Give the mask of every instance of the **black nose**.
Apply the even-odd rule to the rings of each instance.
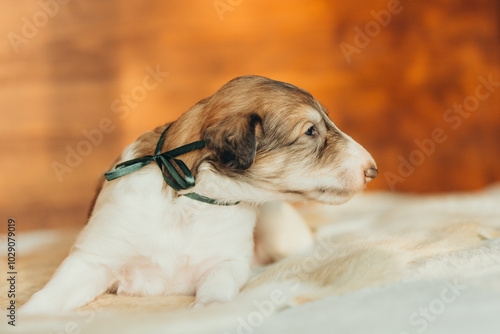
[[[370,168],[369,168],[364,171],[365,177],[365,179],[367,183],[371,181],[378,176],[378,171],[376,167],[372,167]]]

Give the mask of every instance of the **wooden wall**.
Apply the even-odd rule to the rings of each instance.
[[[0,16],[0,79],[0,154],[2,158],[0,204],[3,219],[15,217],[21,229],[84,225],[87,209],[99,177],[125,146],[143,132],[159,124],[175,119],[197,101],[211,94],[225,82],[238,75],[257,74],[292,83],[308,90],[326,106],[335,122],[370,151],[378,162],[381,175],[369,188],[413,192],[434,192],[478,189],[500,180],[500,86],[480,87],[482,80],[500,81],[500,3],[494,0],[378,1],[322,1],[204,0],[188,1],[117,1],[41,0],[27,0],[4,3]],[[163,74],[154,81],[145,77],[157,67]],[[465,104],[462,114],[449,110]],[[72,151],[81,152],[81,159],[72,155]]]

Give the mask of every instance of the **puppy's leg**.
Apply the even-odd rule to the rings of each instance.
[[[246,282],[249,276],[250,270],[250,264],[248,260],[244,259],[240,259],[236,260],[228,260],[223,262],[209,270],[201,280],[198,285],[196,293],[196,298],[193,306],[196,307],[202,306],[214,302],[224,302],[230,300],[238,293],[240,289]]]
[[[312,246],[313,242],[313,236],[308,226],[301,216],[290,204],[283,202],[269,202],[261,205],[254,234],[255,246],[254,262],[261,265],[277,261],[286,257],[306,250]]]
[[[99,295],[106,291],[112,282],[113,276],[109,269],[96,261],[96,255],[86,253],[76,250],[65,259],[52,278],[43,289],[33,295],[28,301],[20,310],[22,314],[51,314],[70,311],[84,305],[93,300]]]

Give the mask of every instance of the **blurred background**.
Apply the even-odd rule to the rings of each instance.
[[[127,145],[144,132],[176,118],[199,100],[209,95],[233,77],[246,74],[257,74],[294,84],[311,92],[329,111],[336,124],[371,152],[378,164],[380,175],[367,189],[425,193],[477,190],[500,180],[500,2],[496,0],[456,0],[276,1],[248,0],[138,1],[27,0],[3,2],[0,17],[0,103],[0,151],[2,171],[0,175],[0,208],[4,224],[9,216],[15,218],[19,229],[83,226],[99,178]]]

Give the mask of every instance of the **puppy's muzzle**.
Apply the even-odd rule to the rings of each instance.
[[[365,179],[366,184],[367,183],[371,181],[377,177],[378,173],[378,169],[374,166],[364,170]]]

